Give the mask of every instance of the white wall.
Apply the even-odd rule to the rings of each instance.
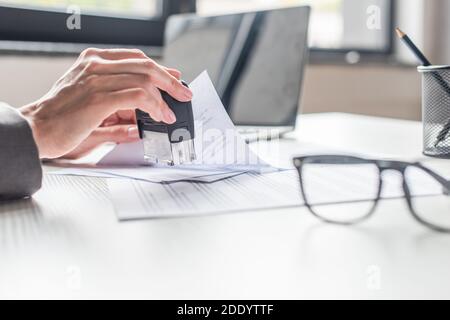
[[[75,58],[38,57],[16,56],[0,56],[0,100],[4,101],[16,107],[24,105],[35,100],[47,92],[51,86],[64,72],[73,62]]]
[[[397,67],[380,65],[346,66],[313,65],[308,68],[307,73],[304,94],[304,112],[324,112],[333,111],[357,113],[362,114],[416,120],[421,119],[421,80],[420,76],[414,67]]]

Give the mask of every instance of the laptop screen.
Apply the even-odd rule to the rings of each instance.
[[[182,70],[184,79],[189,82],[202,71],[207,70],[231,118],[236,125],[294,127],[299,107],[304,68],[307,58],[307,40],[309,16],[310,10],[308,6],[291,8],[208,17],[192,15],[177,15],[170,18],[167,23],[163,61],[165,65]]]

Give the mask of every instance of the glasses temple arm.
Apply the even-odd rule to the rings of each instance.
[[[420,164],[417,164],[418,167],[425,171],[441,184],[444,188],[447,194],[450,195],[450,180],[445,179],[445,178],[440,175],[436,173],[430,169]]]

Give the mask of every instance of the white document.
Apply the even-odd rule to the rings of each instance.
[[[301,206],[304,202],[300,192],[299,176],[296,170],[290,170],[266,174],[247,173],[211,184],[186,183],[182,182],[168,185],[152,184],[134,180],[108,179],[108,185],[112,200],[119,220],[124,220],[186,216],[192,216],[277,208]],[[343,166],[341,170],[336,170],[332,177],[323,175],[320,171],[310,177],[309,183],[310,189],[309,200],[313,205],[344,203],[374,200],[375,196],[368,197],[373,185],[361,183],[365,177],[361,176],[348,175],[348,171]],[[442,194],[442,188],[431,180],[420,175],[409,182],[415,185],[415,192],[413,196],[430,196]],[[384,176],[384,187],[383,198],[399,198],[404,196],[400,177],[394,172],[386,172]],[[339,181],[339,184],[333,184],[329,181]]]
[[[108,185],[113,203],[119,220],[127,220],[151,218],[162,218],[223,213],[257,209],[298,206],[302,204],[298,189],[298,180],[295,176],[293,170],[284,172],[264,174],[248,173],[211,184],[186,183],[182,182],[174,184],[152,184],[134,180],[108,179]]]
[[[193,93],[193,98],[192,103],[195,125],[195,138],[194,143],[197,156],[196,165],[203,166],[229,167],[242,166],[243,170],[254,169],[260,166],[268,166],[253,153],[245,142],[240,136],[225,109],[221,101],[207,72],[203,71],[189,86]],[[140,141],[132,144],[119,144],[99,162],[99,165],[107,166],[128,165],[145,165],[144,158],[143,145]]]
[[[187,182],[210,183],[222,180],[231,177],[245,173],[239,170],[217,170],[213,168],[206,168],[202,169],[194,168],[178,168],[156,167],[144,167],[112,167],[108,168],[98,167],[78,169],[72,168],[63,169],[49,173],[47,174],[60,175],[85,176],[107,178],[115,178],[132,179],[155,183],[170,183],[183,181]]]

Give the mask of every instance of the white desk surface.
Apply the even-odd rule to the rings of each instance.
[[[215,299],[386,298],[450,298],[450,236],[433,232],[420,225],[410,216],[403,200],[384,201],[374,216],[367,222],[351,228],[329,225],[319,222],[303,208],[264,211],[239,214],[164,220],[153,220],[119,223],[109,202],[106,184],[102,179],[90,178],[60,177],[47,183],[33,200],[0,204],[0,298],[102,298]],[[340,114],[302,115],[296,140],[284,140],[281,145],[282,155],[289,160],[292,154],[302,154],[302,145],[312,143],[353,152],[397,156],[412,160],[421,157],[421,123]],[[450,161],[432,161],[437,165],[450,171]],[[86,193],[78,191],[82,185]]]

